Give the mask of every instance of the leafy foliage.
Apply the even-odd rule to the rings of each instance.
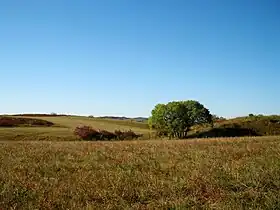
[[[205,108],[202,104],[197,101],[191,100],[186,101],[176,101],[170,102],[166,104],[160,104],[156,105],[152,112],[152,116],[149,118],[148,122],[151,129],[155,129],[161,134],[167,134],[171,138],[186,138],[188,132],[191,126],[201,124],[208,123],[212,123],[212,116],[207,108]]]

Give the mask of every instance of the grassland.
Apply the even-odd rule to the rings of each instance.
[[[280,136],[225,138],[174,140],[122,141],[116,142],[88,142],[78,140],[73,134],[74,128],[79,125],[89,125],[98,129],[105,129],[111,131],[118,129],[124,130],[131,129],[138,133],[149,134],[147,124],[129,121],[67,116],[38,118],[53,122],[56,126],[48,127],[30,127],[0,128],[0,209],[280,209]]]
[[[0,126],[0,140],[28,140],[41,141],[45,140],[60,141],[75,141],[79,139],[73,134],[75,128],[80,125],[87,125],[97,129],[104,129],[109,131],[120,130],[132,130],[138,134],[143,134],[142,139],[150,139],[155,137],[154,133],[151,133],[146,122],[138,122],[131,120],[103,119],[105,118],[93,118],[77,116],[29,116],[31,117],[21,116],[27,118],[33,118],[54,123],[54,126],[46,127],[30,127],[4,128]],[[280,135],[280,116],[274,116],[265,116],[261,117],[257,116],[253,117],[242,117],[215,123],[214,128],[201,126],[194,126],[187,136],[191,138],[212,137],[220,137],[243,136],[265,136]]]
[[[118,129],[123,130],[127,130],[131,129],[137,133],[141,133],[148,137],[149,131],[147,123],[138,122],[134,122],[129,120],[117,120],[107,119],[93,118],[74,116],[59,116],[57,117],[31,117],[37,119],[41,119],[49,121],[55,124],[55,126],[49,127],[28,127],[6,128],[0,127],[0,140],[13,140],[20,141],[18,140],[39,141],[49,140],[56,141],[74,141],[78,140],[76,136],[74,136],[73,132],[76,126],[83,125],[88,125],[94,128],[99,129],[105,129],[111,131],[117,130]]]
[[[0,208],[5,209],[133,209],[262,209],[280,209],[280,137],[256,137],[254,138],[237,138],[202,140],[162,141],[99,142],[91,142],[13,141],[0,141]]]

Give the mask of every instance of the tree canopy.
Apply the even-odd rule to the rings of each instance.
[[[185,101],[173,101],[166,104],[157,104],[154,108],[151,113],[152,114],[148,121],[150,128],[155,129],[162,135],[167,135],[171,138],[185,138],[191,126],[199,124],[212,123],[212,116],[207,108],[203,105],[197,101],[191,100]]]

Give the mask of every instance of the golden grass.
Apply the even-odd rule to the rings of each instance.
[[[202,140],[160,141],[92,142],[17,141],[0,141],[0,209],[131,209],[280,209],[280,137],[260,137],[258,138],[238,138]]]
[[[133,122],[126,120],[116,120],[104,119],[81,117],[76,117],[69,116],[65,117],[30,117],[32,118],[43,119],[55,123],[55,127],[34,127],[12,128],[0,128],[0,140],[27,140],[40,141],[44,140],[61,141],[70,141],[77,140],[77,137],[74,136],[73,132],[75,128],[80,125],[87,125],[91,126],[96,129],[104,129],[110,131],[119,130],[127,130],[132,129],[134,132],[139,133],[146,135],[150,132],[147,126],[147,124],[139,122]]]
[[[137,122],[126,120],[116,120],[110,119],[92,118],[76,116],[67,116],[65,117],[36,117],[39,119],[43,119],[54,123],[60,125],[65,126],[70,128],[74,128],[78,125],[82,124],[91,126],[95,128],[105,129],[110,131],[114,131],[116,129],[132,129],[139,132],[147,132],[149,129],[147,124],[145,123]]]

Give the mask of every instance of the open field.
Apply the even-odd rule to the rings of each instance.
[[[201,209],[280,209],[280,137],[252,137],[250,138],[235,138],[168,141],[135,141],[113,142],[85,142],[19,141],[0,141],[0,208],[5,209],[81,209],[168,209],[184,209],[188,208]]]
[[[78,140],[76,136],[74,136],[73,132],[76,126],[81,125],[88,125],[93,127],[97,129],[105,129],[111,131],[117,130],[118,129],[123,130],[127,130],[131,129],[136,132],[146,135],[150,132],[146,123],[137,122],[133,122],[128,120],[120,120],[104,119],[83,117],[69,116],[60,116],[58,117],[33,117],[31,118],[46,120],[51,122],[56,125],[53,127],[26,127],[6,128],[0,127],[0,140],[32,140],[36,141],[38,140],[67,141],[71,141]]]
[[[22,125],[10,128],[5,127],[1,127],[1,120],[0,123],[0,140],[28,140],[41,141],[45,140],[58,141],[74,141],[79,139],[73,134],[74,130],[77,126],[84,125],[90,126],[96,129],[107,130],[112,132],[116,130],[132,130],[138,134],[143,134],[142,139],[156,138],[154,130],[152,133],[149,129],[147,122],[137,122],[133,120],[105,119],[107,118],[93,118],[78,116],[38,116],[19,116],[32,121],[33,118],[46,121],[46,123],[53,123],[53,126],[38,127],[29,125],[23,126]],[[193,126],[188,134],[187,138],[217,137],[246,136],[265,136],[280,135],[280,116],[275,115],[273,116],[263,116],[243,117],[227,120],[220,121],[215,123],[213,128],[208,125]]]
[[[70,116],[60,116],[56,117],[35,117],[54,123],[54,126],[46,127],[20,127],[0,128],[0,209],[146,209],[280,209],[280,136],[228,138],[194,139],[184,140],[154,140],[138,141],[92,142],[82,141],[73,134],[75,127],[81,125],[88,125],[98,129],[105,129],[110,131],[131,129],[136,132],[148,136],[150,131],[145,123],[131,121]],[[268,123],[267,129],[279,132],[277,125]],[[253,121],[254,126],[258,124]]]

